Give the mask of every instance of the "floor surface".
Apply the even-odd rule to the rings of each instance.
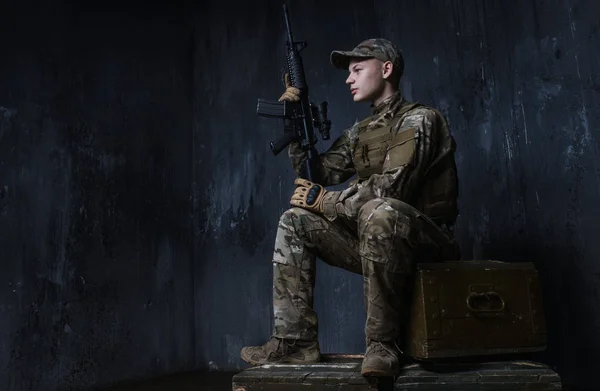
[[[191,372],[179,374],[163,376],[151,379],[119,384],[97,391],[210,391],[232,391],[232,377],[237,372]]]

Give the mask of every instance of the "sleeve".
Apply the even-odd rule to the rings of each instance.
[[[339,137],[338,137],[327,151],[319,155],[319,163],[317,166],[318,171],[319,183],[324,186],[333,186],[344,182],[355,174],[349,137],[346,131]],[[307,153],[301,147],[299,142],[296,141],[291,143],[288,150],[288,154],[295,172],[299,176],[302,165],[307,158]]]
[[[340,215],[355,222],[360,209],[367,202],[375,198],[386,197],[398,199],[408,203],[413,197],[418,184],[424,176],[427,169],[435,158],[435,129],[443,118],[436,111],[426,108],[420,108],[412,111],[396,126],[392,140],[385,156],[382,174],[374,174],[367,180],[354,185],[343,191],[329,192],[325,195],[323,208],[324,216],[333,222]]]

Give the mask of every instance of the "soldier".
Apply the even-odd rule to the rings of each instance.
[[[366,350],[360,372],[366,376],[394,376],[399,372],[402,352],[397,344],[403,335],[411,281],[416,262],[445,260],[459,257],[458,248],[453,238],[452,230],[457,214],[457,181],[454,157],[455,144],[444,118],[437,110],[404,100],[398,86],[404,67],[403,56],[389,40],[377,38],[364,41],[350,51],[332,51],[331,62],[336,68],[349,70],[347,81],[355,102],[371,102],[372,115],[344,132],[321,157],[317,170],[320,184],[326,186],[341,184],[357,173],[357,179],[345,191],[328,191],[323,187],[300,178],[295,180],[296,189],[289,203],[293,206],[281,216],[276,237],[273,259],[273,287],[274,333],[265,345],[244,347],[240,358],[254,365],[269,363],[313,363],[320,360],[320,352],[317,337],[317,316],[313,309],[313,294],[316,256],[330,264],[363,275],[366,312]],[[297,175],[307,155],[297,142],[289,146],[289,155]],[[286,90],[279,100],[299,101],[299,91],[286,81]]]

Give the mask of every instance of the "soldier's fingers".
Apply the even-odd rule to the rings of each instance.
[[[307,195],[297,192],[292,195],[291,199],[296,200],[305,200]]]
[[[293,194],[294,195],[301,195],[305,192],[303,190],[307,189],[303,187],[299,187],[297,188],[296,188]]]
[[[314,184],[313,183],[305,179],[301,178],[296,178],[294,182],[294,184],[298,186],[310,187]]]
[[[290,205],[298,207],[305,207],[306,205],[304,201],[300,200],[292,200],[294,199],[290,200]]]
[[[285,87],[287,88],[291,87],[291,83],[289,75],[289,73],[285,73],[284,77],[285,83]]]
[[[286,91],[282,96],[283,99],[293,102],[296,102],[300,100],[299,96],[288,91]]]
[[[294,193],[291,198],[291,200],[298,201],[304,201],[306,200],[306,196],[302,194],[296,193]]]
[[[291,87],[289,87],[286,88],[286,92],[290,93],[290,94],[299,96],[300,94],[300,90],[298,88],[289,86]]]
[[[288,90],[286,90],[281,96],[279,99],[279,101],[288,100],[293,99],[293,94],[290,94]]]

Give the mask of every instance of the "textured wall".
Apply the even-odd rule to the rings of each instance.
[[[592,375],[589,370],[600,366],[599,314],[600,254],[596,216],[600,216],[599,125],[600,41],[598,34],[600,4],[589,1],[379,1],[372,2],[318,1],[289,1],[296,38],[310,42],[303,54],[313,101],[329,100],[334,136],[368,113],[368,106],[353,104],[344,82],[347,73],[334,70],[327,61],[330,50],[349,48],[370,36],[384,36],[396,42],[406,56],[406,72],[402,85],[406,97],[438,107],[447,115],[458,144],[461,214],[456,231],[465,259],[533,260],[542,273],[551,337],[545,359],[559,368],[568,384],[586,384]],[[246,343],[262,343],[270,336],[271,255],[277,220],[291,195],[293,174],[285,156],[272,157],[267,142],[281,130],[277,121],[255,118],[256,97],[276,98],[281,94],[280,71],[284,64],[281,1],[268,1],[257,7],[261,12],[234,8],[217,1],[196,16],[196,75],[195,142],[197,178],[204,178],[196,185],[195,205],[201,216],[195,227],[196,245],[206,257],[196,274],[197,363],[222,368],[239,368],[238,351]],[[316,305],[320,318],[320,343],[325,352],[355,352],[363,350],[361,278],[320,263],[316,291]]]
[[[0,14],[0,34],[3,38],[0,65],[0,305],[0,389],[10,391],[81,389],[118,380],[194,368],[190,196],[191,154],[191,29],[173,9],[135,10],[103,5],[80,8],[54,1],[44,5],[22,2],[3,5]]]

